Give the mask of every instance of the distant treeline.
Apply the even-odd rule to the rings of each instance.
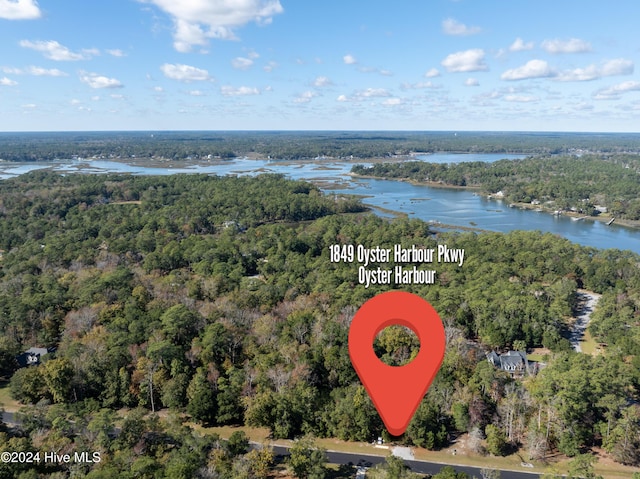
[[[558,154],[582,150],[594,152],[640,152],[640,134],[624,134],[489,132],[233,132],[193,132],[79,132],[57,133],[0,133],[0,159],[7,161],[44,161],[76,157],[131,158],[159,158],[175,160],[221,158],[230,158],[252,154],[279,159],[296,160],[320,157],[355,158],[369,158],[408,154],[412,152],[436,152]]]
[[[397,179],[406,179],[422,182],[440,182],[446,185],[479,187],[485,193],[503,192],[505,198],[512,202],[547,202],[556,209],[574,208],[587,215],[598,214],[597,206],[606,206],[611,214],[634,221],[640,219],[640,157],[633,155],[616,154],[606,155],[532,157],[520,160],[501,160],[493,163],[475,162],[440,164],[417,161],[398,163],[383,163],[370,166],[357,165],[352,168],[353,173],[370,176]]]

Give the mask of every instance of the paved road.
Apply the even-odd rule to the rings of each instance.
[[[2,422],[9,425],[14,425],[16,424],[15,420],[14,413],[10,412],[2,412]]]
[[[338,464],[351,464],[357,466],[361,466],[370,467],[385,461],[385,457],[371,455],[346,453],[330,451],[326,453],[330,463]],[[414,461],[405,460],[404,462],[410,467],[413,472],[425,474],[436,474],[446,465],[422,461]],[[500,479],[539,479],[539,473],[511,471],[501,471]],[[480,468],[465,466],[452,466],[459,472],[465,472],[471,477],[482,478]],[[274,453],[281,455],[288,455],[288,448],[281,446],[274,446]]]
[[[329,462],[337,464],[351,464],[355,466],[359,466],[370,467],[385,461],[385,457],[365,454],[358,454],[328,451],[327,455]],[[423,461],[409,460],[403,460],[414,472],[425,474],[437,474],[445,465]],[[501,471],[501,479],[538,479],[540,474],[529,472],[507,471]],[[482,476],[479,468],[464,466],[454,466],[457,471],[466,473],[471,477],[475,476],[480,479]],[[2,412],[2,419],[5,424],[16,425],[14,413],[8,412]],[[288,455],[288,448],[283,446],[274,446],[274,453],[281,455]]]

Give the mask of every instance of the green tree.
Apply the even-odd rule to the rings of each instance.
[[[188,401],[187,408],[187,412],[197,421],[207,425],[212,424],[215,420],[217,406],[213,389],[207,378],[206,371],[204,368],[198,368],[187,389],[187,395]]]
[[[456,430],[463,432],[468,431],[469,425],[469,408],[467,403],[457,402],[452,405],[452,413],[455,426]]]
[[[465,473],[461,472],[457,472],[452,466],[444,466],[438,473],[432,476],[432,479],[469,479],[469,476]]]
[[[187,345],[191,340],[197,328],[200,319],[198,315],[181,304],[170,307],[162,316],[161,321],[163,329],[167,336],[174,344],[183,345]]]
[[[244,383],[244,375],[243,370],[233,367],[227,371],[228,377],[220,376],[217,383],[217,422],[220,424],[240,424],[243,418],[242,395],[242,391]]]
[[[405,433],[408,440],[412,443],[419,447],[424,447],[431,450],[437,448],[447,445],[447,429],[439,408],[434,405],[427,396],[420,404]]]
[[[336,388],[331,394],[334,402],[325,418],[328,423],[330,434],[343,440],[362,441],[369,441],[378,435],[383,427],[380,417],[363,386],[358,384],[353,384],[346,388]]]
[[[227,449],[231,457],[246,454],[249,448],[249,440],[244,431],[234,431],[229,438],[227,442]]]
[[[122,424],[120,433],[116,441],[118,449],[132,448],[140,440],[147,429],[147,424],[145,418],[146,412],[147,411],[141,408],[138,408],[131,410],[124,420]]]
[[[410,476],[408,467],[401,458],[393,455],[388,455],[385,460],[386,479],[402,479]]]
[[[187,447],[183,447],[178,450],[174,451],[170,454],[169,458],[165,467],[164,476],[167,479],[191,479],[196,476],[196,472],[203,464],[203,458],[196,452]]]
[[[105,451],[111,443],[110,435],[113,431],[115,426],[116,414],[115,412],[109,409],[102,409],[95,413],[89,421],[87,425],[87,429],[91,435],[91,442]]]
[[[594,464],[598,458],[590,454],[580,454],[575,456],[569,464],[569,476],[573,478],[596,479],[602,479],[602,476],[596,476],[594,469]]]
[[[302,479],[325,479],[327,472],[325,465],[327,461],[325,451],[317,446],[312,438],[308,437],[296,440],[290,449],[289,464],[295,477]]]
[[[253,477],[260,479],[266,479],[270,474],[275,458],[273,448],[268,445],[264,444],[261,447],[251,450],[245,456],[249,462],[251,472]]]
[[[73,376],[74,372],[72,364],[65,358],[48,360],[43,366],[43,376],[45,384],[50,392],[54,402],[59,403],[63,402],[70,396]]]
[[[488,424],[485,429],[487,449],[490,453],[496,456],[501,456],[505,454],[506,447],[507,443],[505,434],[502,430],[493,424]]]
[[[43,370],[39,367],[29,367],[20,369],[14,373],[11,379],[10,386],[10,391],[11,395],[14,399],[27,404],[33,404],[48,396],[48,391],[43,376]]]

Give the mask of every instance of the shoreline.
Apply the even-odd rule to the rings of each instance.
[[[162,169],[183,168],[224,164],[233,159],[226,159],[218,158],[207,160],[178,160],[154,158],[84,158],[79,161],[89,163],[77,169],[81,172],[85,171],[89,172],[94,168],[91,161],[111,161],[127,165]],[[390,178],[359,174],[348,172],[347,176],[354,179],[356,178],[406,182],[413,185],[444,189],[467,190],[485,198],[504,201],[504,199],[491,194],[481,192],[481,185],[466,186],[450,185],[440,181],[419,181],[406,178]],[[569,211],[561,211],[560,216],[605,223],[609,222],[613,217],[607,213],[596,216],[589,216]],[[321,178],[306,180],[325,190],[341,189],[345,186],[343,182],[321,177]],[[506,204],[505,206],[553,214],[555,209],[542,205],[533,205],[529,203],[515,202]],[[640,220],[631,220],[619,218],[615,218],[614,224],[635,231],[640,230]],[[407,160],[408,156],[390,157],[376,157],[365,160],[369,162],[402,162]],[[19,162],[4,162],[0,167],[0,174],[7,174],[7,179],[16,176],[7,170],[25,163]],[[306,160],[274,160],[292,164],[304,164],[317,162],[316,158]],[[55,160],[50,162],[43,162],[43,167],[37,170],[47,170],[57,164],[68,160]],[[327,157],[327,161],[338,161],[357,164],[363,158],[353,159],[342,159]],[[447,225],[447,229],[465,229],[470,227],[464,226]],[[258,160],[258,157],[248,155],[244,157],[250,160]],[[390,210],[386,213],[395,215],[403,213]],[[331,171],[332,167],[328,166],[321,171]]]
[[[505,201],[505,199],[500,197],[496,197],[495,194],[488,194],[480,192],[482,186],[468,186],[448,185],[442,182],[426,181],[418,181],[405,178],[393,178],[379,177],[371,175],[362,175],[349,172],[348,175],[355,178],[398,181],[407,183],[418,186],[428,186],[426,187],[471,191],[488,199],[499,201]],[[567,211],[561,211],[559,216],[563,216],[571,218],[579,218],[583,220],[605,223],[605,224],[613,218],[608,212],[597,216],[589,216],[577,212]],[[514,207],[533,211],[537,211],[553,215],[555,210],[540,204],[535,206],[530,203],[516,202],[507,204],[508,207]],[[640,220],[631,220],[616,218],[613,224],[634,230],[640,230]]]
[[[381,180],[385,180],[398,181],[407,183],[418,186],[426,186],[436,188],[451,189],[475,191],[479,191],[482,187],[478,186],[465,186],[451,185],[438,181],[419,181],[406,178],[389,178],[370,175],[363,175],[350,172],[346,174],[353,178],[357,178]]]
[[[610,214],[606,213],[596,216],[591,216],[571,211],[561,211],[559,216],[563,216],[576,219],[596,222],[607,223],[613,218]],[[550,208],[539,205],[533,205],[529,203],[523,203],[517,202],[508,204],[509,207],[515,207],[521,209],[525,209],[533,211],[543,210],[540,212],[552,214],[555,212]],[[631,220],[616,218],[613,224],[635,230],[640,229],[640,220]]]

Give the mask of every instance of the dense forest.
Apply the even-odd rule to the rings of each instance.
[[[351,170],[355,174],[394,179],[404,179],[422,182],[436,182],[444,185],[478,187],[487,195],[501,191],[509,202],[530,203],[534,201],[547,205],[553,209],[573,209],[587,215],[598,215],[597,206],[605,206],[612,215],[631,220],[640,220],[640,157],[633,155],[609,155],[531,157],[519,160],[502,160],[491,163],[485,162],[469,162],[441,164],[418,161],[395,163],[380,163],[369,166],[355,165]]]
[[[369,442],[383,431],[382,423],[350,363],[347,347],[348,324],[360,305],[389,286],[358,284],[357,264],[329,261],[330,244],[437,248],[439,244],[466,250],[464,265],[438,263],[436,284],[407,286],[435,306],[445,324],[447,349],[443,366],[400,443],[437,450],[464,433],[479,454],[505,455],[517,449],[529,460],[539,461],[558,453],[582,459],[593,448],[601,448],[619,463],[640,465],[640,294],[640,258],[628,252],[580,247],[554,235],[536,232],[488,233],[435,233],[422,221],[403,219],[388,221],[363,212],[358,200],[324,195],[312,185],[272,175],[241,179],[183,175],[159,177],[68,175],[36,171],[0,183],[0,376],[10,379],[11,394],[25,404],[21,429],[0,431],[0,451],[100,451],[102,462],[72,467],[89,478],[116,477],[265,477],[274,459],[268,448],[246,452],[242,436],[228,442],[195,433],[186,423],[269,427],[274,438],[331,437]],[[606,347],[600,356],[574,353],[566,336],[579,287],[603,294],[591,331]],[[541,372],[514,379],[485,360],[485,351],[547,347]],[[376,339],[375,350],[383,360],[402,362],[419,347],[405,329],[388,329]],[[321,479],[328,472],[310,459],[322,453],[302,440],[299,478]],[[14,357],[33,346],[53,348],[38,366],[18,368]],[[27,468],[15,469],[0,464],[0,477],[36,477]],[[70,477],[72,465],[41,466],[37,472]],[[169,420],[150,414],[168,410]]]
[[[92,132],[48,133],[0,133],[0,159],[7,161],[46,161],[79,157],[88,158],[149,158],[179,160],[221,159],[253,155],[277,159],[296,160],[320,157],[347,158],[378,158],[396,155],[407,155],[412,152],[520,153],[525,154],[559,154],[585,150],[593,152],[640,152],[640,136],[636,134],[622,134],[507,132],[400,132]]]

